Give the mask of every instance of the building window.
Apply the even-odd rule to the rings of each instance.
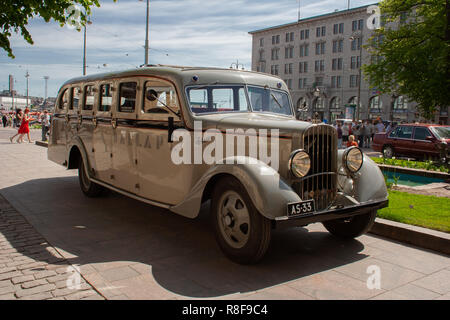
[[[292,79],[287,79],[283,81],[287,84],[288,89],[292,89]]]
[[[280,42],[280,35],[275,35],[277,36],[272,36],[272,45],[279,44]]]
[[[344,23],[339,23],[341,24],[334,24],[333,27],[333,34],[342,34],[344,31]]]
[[[371,97],[369,101],[369,108],[372,109],[381,109],[382,105],[382,100],[381,102],[380,96],[373,96],[375,97]]]
[[[301,30],[300,33],[300,40],[304,40],[309,39],[309,29],[304,29],[306,30]]]
[[[300,78],[299,81],[299,89],[303,89],[306,88],[307,84],[307,78]]]
[[[309,54],[309,44],[305,44],[300,46],[300,57],[307,57]]]
[[[324,100],[320,97],[316,98],[313,102],[313,109],[315,110],[320,109],[320,110],[324,109]]]
[[[315,84],[316,88],[318,86],[323,86],[323,79],[325,78],[321,77],[316,77],[315,80]]]
[[[293,54],[294,48],[292,47],[286,47],[285,50],[285,59],[288,59],[293,58]]]
[[[399,110],[403,110],[407,109],[408,105],[406,99],[405,100],[404,96],[400,96],[396,98],[394,102],[394,109]]]
[[[357,75],[350,75],[350,82],[349,84],[351,88],[357,87],[359,83],[359,76]]]
[[[341,58],[334,58],[336,59],[332,59],[332,70],[342,70],[343,63],[343,59]]]
[[[279,60],[279,50],[281,49],[277,48],[276,49],[272,49],[271,54],[271,59],[274,60]]]
[[[299,65],[299,73],[307,73],[308,71],[308,62],[300,62]]]
[[[259,44],[261,48],[262,47],[264,46],[264,38],[260,38]]]
[[[286,42],[290,42],[294,41],[294,32],[288,32],[290,33],[286,33],[285,43]]]
[[[330,102],[330,109],[340,109],[341,105],[341,101],[339,97],[333,97]]]
[[[356,37],[358,38],[353,38],[353,40],[351,42],[351,49],[352,51],[359,50],[360,50],[362,42],[362,41],[361,37]]]
[[[321,55],[325,54],[325,46],[326,42],[318,42],[320,43],[316,43],[316,49],[315,51],[316,55]]]
[[[362,19],[358,20],[356,20],[352,21],[352,31],[363,30],[363,28],[364,20]]]
[[[274,75],[278,75],[279,73],[279,66],[277,65],[272,65],[271,68],[271,74]]]
[[[332,76],[331,79],[331,87],[334,88],[341,88],[341,76]]]
[[[359,56],[352,56],[351,59],[351,69],[356,69],[360,68],[361,62],[361,57]]]
[[[264,49],[260,49],[259,52],[259,61],[263,61],[265,60],[264,57],[264,53],[265,53]]]
[[[339,26],[339,34],[343,34],[344,32],[344,23],[340,23]]]
[[[293,64],[291,63],[289,64],[285,64],[285,74],[292,74],[293,66]]]

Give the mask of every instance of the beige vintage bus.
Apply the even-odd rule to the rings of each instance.
[[[49,159],[70,169],[78,169],[80,188],[87,197],[101,196],[108,189],[190,218],[196,218],[203,202],[211,200],[212,225],[220,248],[231,259],[240,263],[255,263],[263,257],[269,245],[272,229],[286,226],[303,226],[320,221],[334,235],[347,238],[356,237],[368,231],[373,223],[377,209],[385,207],[388,201],[384,178],[377,166],[356,147],[338,151],[336,130],[326,124],[313,124],[296,120],[288,88],[280,78],[260,73],[227,69],[181,67],[156,65],[120,72],[94,75],[72,79],[63,84],[58,95],[53,118],[48,150]],[[261,158],[263,148],[268,147],[269,160]],[[230,140],[237,143],[227,149]]]

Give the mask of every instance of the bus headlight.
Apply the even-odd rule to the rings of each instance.
[[[356,173],[357,172],[361,169],[363,162],[363,154],[361,150],[357,147],[352,147],[345,150],[345,151],[343,155],[343,163],[346,169],[352,174]]]
[[[308,153],[303,150],[296,150],[291,154],[289,162],[289,168],[292,173],[297,177],[302,177],[306,176],[310,169],[311,163],[310,157],[309,157]]]

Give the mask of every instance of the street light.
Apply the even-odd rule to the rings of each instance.
[[[148,41],[149,35],[149,0],[146,0],[147,4],[146,11],[146,27],[145,46],[145,61],[144,66],[147,65],[148,65],[148,60],[149,54],[148,56],[149,46],[149,39]],[[138,0],[142,2],[144,1],[142,0]]]
[[[83,56],[83,76],[86,75],[86,32],[87,28],[86,24],[91,24],[93,23],[89,20],[89,16],[88,15],[87,20],[84,26],[84,39]]]
[[[29,74],[27,69],[25,76],[26,78],[26,93],[27,97],[26,102],[26,107],[28,107],[29,95],[29,85],[28,87],[29,82],[28,80],[30,75]]]
[[[362,54],[363,40],[363,36],[362,34],[358,37],[360,40],[360,48],[359,58],[360,56],[359,66],[358,93],[357,101],[356,116],[356,120],[359,120],[360,116],[361,94],[361,75],[362,68],[361,70],[362,64]],[[356,40],[357,38],[353,36],[351,36],[350,39],[352,41]]]

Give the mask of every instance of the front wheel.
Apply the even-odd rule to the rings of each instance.
[[[79,161],[78,172],[80,188],[85,195],[89,197],[98,197],[106,193],[106,188],[103,187],[91,181],[87,175],[85,169],[85,167],[83,159],[80,156]]]
[[[373,210],[368,213],[346,218],[335,220],[327,221],[323,222],[324,227],[332,234],[341,238],[355,238],[359,236],[368,232],[373,225],[375,220],[377,211]]]
[[[231,177],[227,177],[219,181],[214,189],[212,197],[211,210],[212,219],[214,227],[216,239],[221,249],[226,256],[233,261],[242,264],[250,264],[255,263],[262,259],[268,248],[271,237],[271,224],[270,220],[261,215],[254,206],[246,190],[239,181]]]

